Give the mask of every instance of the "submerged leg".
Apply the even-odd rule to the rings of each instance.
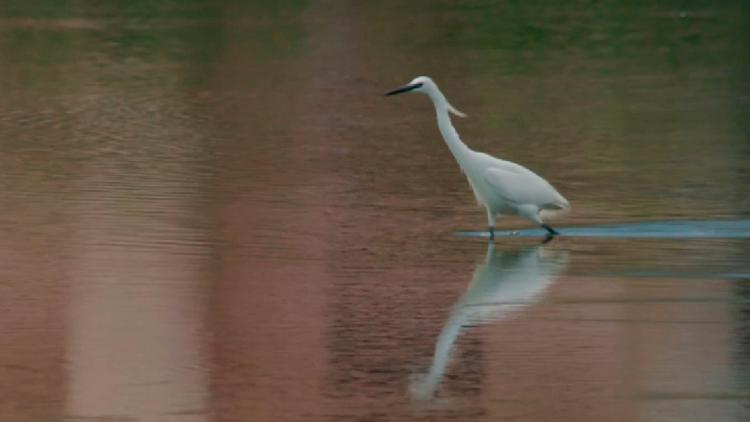
[[[495,236],[494,232],[496,220],[495,212],[491,210],[488,208],[486,208],[488,221],[489,240],[494,240]]]
[[[549,241],[553,237],[560,234],[560,233],[548,225],[543,222],[539,214],[540,211],[538,207],[531,205],[524,205],[519,207],[519,213],[520,215],[537,224],[543,228],[547,231],[547,238],[545,239],[545,243]]]
[[[548,231],[548,236],[552,237],[556,235],[559,235],[560,233],[548,225],[543,223],[542,222],[541,227]]]

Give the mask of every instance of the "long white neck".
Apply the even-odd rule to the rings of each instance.
[[[445,97],[436,86],[433,90],[428,91],[428,95],[433,102],[436,112],[439,129],[446,143],[454,157],[462,168],[468,155],[472,150],[462,142],[456,130],[453,126],[449,113],[449,109],[450,105]]]

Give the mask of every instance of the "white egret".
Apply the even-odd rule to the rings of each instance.
[[[487,154],[475,151],[462,142],[451,121],[449,113],[462,117],[467,117],[451,105],[433,80],[426,76],[419,76],[406,85],[385,94],[386,96],[409,92],[419,92],[427,95],[432,101],[436,111],[439,129],[448,147],[468,180],[478,202],[485,207],[488,220],[490,240],[494,239],[496,215],[518,215],[525,218],[547,230],[549,238],[559,233],[542,220],[540,213],[545,210],[566,210],[570,208],[569,202],[553,187],[544,179],[528,169],[518,164],[493,157]]]

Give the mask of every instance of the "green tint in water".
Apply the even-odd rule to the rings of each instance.
[[[15,421],[81,419],[205,421],[258,420],[600,420],[746,420],[748,376],[747,239],[734,233],[700,238],[624,238],[622,233],[696,230],[688,220],[728,220],[744,225],[750,212],[748,121],[748,9],[744,1],[588,2],[419,0],[415,2],[267,1],[3,2],[0,6],[0,209],[0,253],[0,414]],[[393,101],[381,94],[423,73],[434,77],[453,104],[472,117],[454,122],[469,146],[526,165],[552,182],[572,202],[573,212],[553,222],[560,229],[606,235],[596,238],[562,237],[540,248],[531,238],[503,238],[488,255],[486,242],[452,235],[457,231],[483,231],[485,218],[438,133],[430,103],[415,94]],[[506,299],[525,304],[507,317],[482,319],[480,324],[454,324],[463,297],[500,295],[508,279],[529,295]],[[539,265],[566,256],[566,265],[545,274]],[[426,401],[408,394],[427,375]],[[502,218],[504,230],[528,228],[520,219]],[[440,332],[466,328],[439,347]]]

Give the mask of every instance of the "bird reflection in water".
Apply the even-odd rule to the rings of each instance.
[[[454,344],[464,329],[478,325],[507,318],[526,307],[540,300],[544,291],[555,282],[558,276],[566,267],[568,259],[567,252],[546,250],[543,244],[512,251],[495,251],[494,243],[489,242],[484,262],[478,264],[467,290],[454,307],[438,338],[429,372],[416,377],[410,387],[411,395],[418,399],[430,399],[434,397],[446,370]]]

